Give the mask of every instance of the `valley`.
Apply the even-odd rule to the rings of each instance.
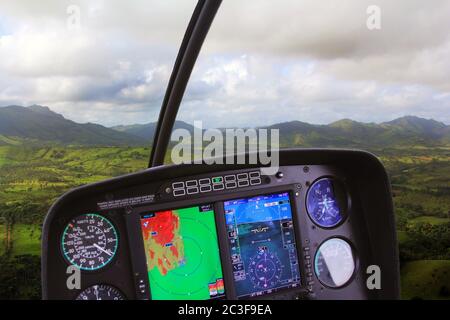
[[[0,299],[40,299],[40,245],[41,227],[46,213],[53,202],[64,193],[74,187],[142,170],[147,166],[155,124],[124,126],[109,128],[93,124],[79,124],[66,119],[44,107],[34,106],[27,108],[14,106],[0,109]],[[450,299],[450,127],[437,121],[411,117],[405,117],[381,124],[366,124],[344,119],[328,125],[313,125],[296,121],[278,124],[268,127],[280,129],[280,147],[336,147],[364,149],[374,153],[384,164],[390,177],[394,199],[401,263],[402,299]],[[174,127],[193,130],[192,126],[180,121]]]
[[[141,170],[147,166],[149,147],[53,147],[1,146],[0,151],[0,169],[2,173],[0,180],[0,255],[9,261],[19,259],[22,265],[29,263],[29,268],[39,268],[40,236],[42,221],[50,205],[62,194],[73,187]],[[402,267],[402,279],[406,284],[402,293],[404,298],[450,298],[447,293],[450,286],[450,269],[448,264],[450,260],[450,184],[447,178],[450,174],[450,149],[442,148],[420,148],[373,150],[380,158],[386,166],[392,182]],[[17,298],[39,297],[40,292],[39,281],[32,282],[26,272],[17,274],[13,264],[0,262],[0,271],[1,277],[15,276],[19,282],[25,283],[16,294]],[[6,289],[2,287],[0,278],[0,297],[5,298]],[[427,260],[434,261],[423,268],[423,263]],[[430,285],[424,292],[423,286]],[[412,271],[417,269],[417,274]]]

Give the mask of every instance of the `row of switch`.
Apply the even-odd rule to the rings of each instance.
[[[303,249],[304,253],[304,257],[306,276],[306,286],[308,291],[311,292],[312,292],[314,283],[313,276],[311,259],[310,252],[310,248],[308,247],[304,247]]]

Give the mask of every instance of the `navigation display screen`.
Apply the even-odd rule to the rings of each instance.
[[[162,211],[141,215],[141,226],[144,242],[151,296],[152,300],[202,300],[218,298],[224,296],[225,292],[216,229],[213,205],[203,205],[187,208]]]
[[[233,200],[224,202],[229,245],[233,268],[233,273],[236,291],[238,298],[247,298],[271,293],[284,288],[292,288],[300,285],[300,276],[290,200],[288,192],[284,192],[242,199]]]

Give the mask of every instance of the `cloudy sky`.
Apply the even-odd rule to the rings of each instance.
[[[206,126],[213,127],[265,125],[288,120],[299,120],[314,123],[328,123],[344,118],[367,122],[382,122],[406,115],[415,115],[450,123],[450,0],[434,0],[432,5],[422,0],[322,0],[280,0],[275,7],[273,0],[225,0],[211,29],[193,74],[180,110],[179,118],[186,121],[203,120]],[[3,0],[0,4],[0,106],[41,104],[77,122],[94,122],[109,126],[121,124],[144,123],[156,120],[174,60],[185,29],[195,4],[193,0],[69,0]],[[369,16],[367,9],[371,4],[380,7],[381,29],[369,30],[366,23]]]

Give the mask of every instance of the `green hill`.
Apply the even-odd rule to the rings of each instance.
[[[147,140],[152,141],[156,130],[157,122],[143,124],[125,125],[117,126],[110,128],[117,131],[122,132],[128,133]],[[194,127],[186,122],[180,121],[175,121],[174,129],[185,129],[189,131],[189,132],[193,132]]]
[[[363,123],[347,119],[340,120],[327,125],[316,125],[298,121],[293,121],[275,124],[264,128],[269,129],[280,129],[280,143],[282,147],[336,147],[365,149],[406,146],[421,146],[434,147],[450,145],[450,127],[435,120],[429,120],[411,116],[406,116],[392,121],[378,124],[372,123]],[[112,127],[112,129],[147,139],[152,139],[156,128],[156,123]],[[182,121],[176,121],[174,129],[183,128],[193,132],[193,126]]]
[[[406,146],[416,146],[418,145],[430,147],[445,146],[450,143],[450,127],[434,120],[429,120],[410,116],[406,116],[392,121],[379,124],[369,123],[363,123],[351,120],[345,119],[326,125],[313,125],[298,121],[275,124],[267,128],[270,129],[280,129],[280,142],[282,146],[323,147],[368,148],[380,148]]]
[[[379,124],[371,123],[365,123],[344,119],[325,125],[316,125],[298,121],[293,121],[275,124],[265,128],[270,129],[280,129],[280,143],[282,147],[335,147],[367,149],[393,147],[406,147],[415,146],[438,147],[450,145],[450,127],[438,121],[411,116],[407,116]],[[69,120],[45,107],[35,105],[30,107],[12,106],[0,107],[0,145],[39,144],[54,144],[94,146],[138,146],[151,144],[156,128],[156,123],[125,125],[107,128],[98,124],[88,123],[82,124]],[[176,121],[173,129],[185,129],[192,133],[194,127],[182,121]]]
[[[61,144],[100,146],[123,146],[130,145],[135,146],[148,144],[149,142],[139,137],[107,128],[97,124],[90,123],[82,124],[66,119],[61,115],[51,111],[48,107],[34,105],[29,107],[15,106],[0,107],[0,145],[10,145],[19,144],[24,141],[41,143],[45,142]]]

